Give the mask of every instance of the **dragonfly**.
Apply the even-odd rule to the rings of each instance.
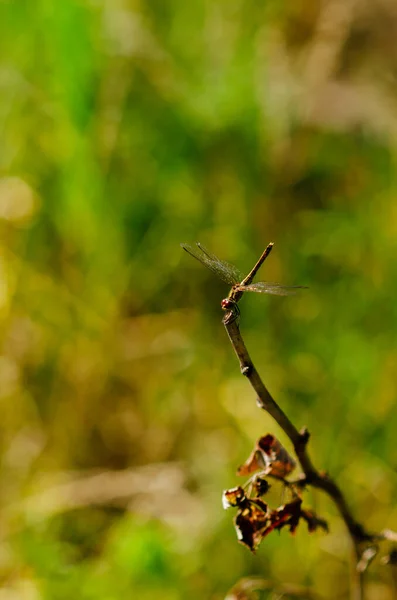
[[[224,322],[229,323],[238,318],[240,312],[237,304],[245,292],[252,292],[284,296],[294,295],[298,289],[306,289],[306,286],[285,286],[277,283],[273,283],[262,281],[256,283],[252,283],[256,274],[263,263],[272,250],[274,245],[273,242],[269,243],[255,265],[246,277],[234,266],[220,259],[209,251],[199,242],[194,246],[184,243],[180,245],[185,251],[209,269],[223,281],[231,286],[229,294],[221,303],[221,307],[226,313]]]

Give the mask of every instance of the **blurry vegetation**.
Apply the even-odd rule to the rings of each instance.
[[[273,394],[299,428],[306,424],[312,433],[311,449],[318,467],[328,470],[344,488],[357,515],[371,529],[396,528],[397,254],[397,45],[397,10],[393,1],[337,0],[284,3],[234,0],[172,1],[94,0],[0,0],[0,403],[0,516],[0,597],[15,599],[222,599],[240,576],[257,575],[276,583],[308,587],[328,598],[347,597],[349,548],[345,531],[328,499],[309,493],[308,502],[330,522],[331,534],[270,537],[254,557],[236,542],[233,528],[221,505],[221,490],[240,483],[234,472],[257,438],[270,430],[289,447],[271,420],[258,412],[252,392],[241,376],[221,325],[219,303],[227,289],[180,250],[179,242],[200,240],[222,257],[248,270],[270,240],[277,244],[262,273],[265,279],[310,286],[310,291],[295,298],[243,298],[241,326],[254,360]],[[391,599],[391,574],[377,559],[370,569],[368,599]]]

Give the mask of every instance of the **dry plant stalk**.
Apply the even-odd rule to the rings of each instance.
[[[273,248],[273,243],[269,244],[249,274],[245,277],[233,266],[220,260],[198,243],[197,248],[181,243],[183,249],[206,266],[224,281],[232,286],[229,296],[220,303],[225,313],[223,323],[240,365],[240,371],[249,381],[257,395],[257,406],[269,413],[290,439],[303,473],[297,481],[291,482],[284,481],[298,490],[310,485],[325,492],[334,502],[347,528],[352,544],[354,553],[352,575],[352,600],[363,600],[364,588],[363,574],[378,551],[378,543],[384,540],[397,541],[397,533],[387,530],[378,533],[368,531],[354,516],[340,487],[327,473],[318,471],[310,458],[307,448],[310,436],[307,429],[298,430],[274,399],[264,383],[254,365],[246,347],[239,328],[240,311],[237,305],[244,292],[251,291],[281,295],[288,295],[294,292],[294,288],[263,282],[252,284],[253,279],[262,264]],[[234,506],[240,508],[235,522],[240,540],[253,551],[261,542],[260,532],[269,530],[269,513],[266,505],[258,495],[250,499],[241,487],[225,491],[223,499],[225,507]],[[289,516],[287,522],[292,532],[295,527],[295,521],[300,510],[299,492],[295,491],[296,499],[293,510],[290,505],[286,505]],[[255,459],[253,454],[244,466],[238,470],[246,475]],[[313,516],[317,525],[326,528],[326,522]],[[273,519],[276,511],[272,511]]]

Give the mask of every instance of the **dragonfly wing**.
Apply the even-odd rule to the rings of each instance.
[[[248,291],[252,292],[263,293],[282,296],[287,296],[296,294],[296,291],[300,289],[307,289],[306,286],[285,286],[277,283],[265,282],[258,282],[245,286],[240,286],[237,290],[244,292]]]
[[[220,259],[211,253],[203,246],[199,243],[196,244],[197,248],[185,243],[182,243],[181,246],[184,250],[208,268],[224,282],[232,286],[240,282],[243,278],[243,277],[236,267]]]
[[[243,274],[233,265],[227,262],[220,259],[209,251],[199,242],[197,242],[196,245],[206,256],[213,264],[216,268],[219,275],[221,271],[224,276],[224,280],[231,285],[238,284],[243,278]]]

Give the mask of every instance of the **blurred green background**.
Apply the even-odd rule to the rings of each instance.
[[[270,431],[290,448],[277,426],[256,408],[254,394],[241,374],[221,322],[220,300],[228,293],[224,285],[181,250],[179,243],[198,241],[247,272],[270,240],[276,245],[261,274],[266,280],[311,287],[295,298],[243,297],[241,328],[253,358],[269,388],[299,429],[306,424],[312,433],[311,452],[317,466],[337,478],[356,516],[370,529],[397,528],[396,490],[397,294],[397,11],[394,1],[302,0],[289,3],[230,0],[172,0],[0,1],[0,404],[0,599],[112,599],[221,600],[241,576],[259,575],[272,582],[305,585],[327,598],[348,598],[350,549],[345,530],[331,502],[321,494],[308,492],[304,500],[330,522],[331,532],[308,535],[303,525],[292,538],[285,530],[266,539],[255,557],[237,543],[230,512],[221,508],[221,490],[239,484],[234,470],[246,459],[256,438]],[[376,558],[368,577],[367,599],[392,599],[391,574]]]

